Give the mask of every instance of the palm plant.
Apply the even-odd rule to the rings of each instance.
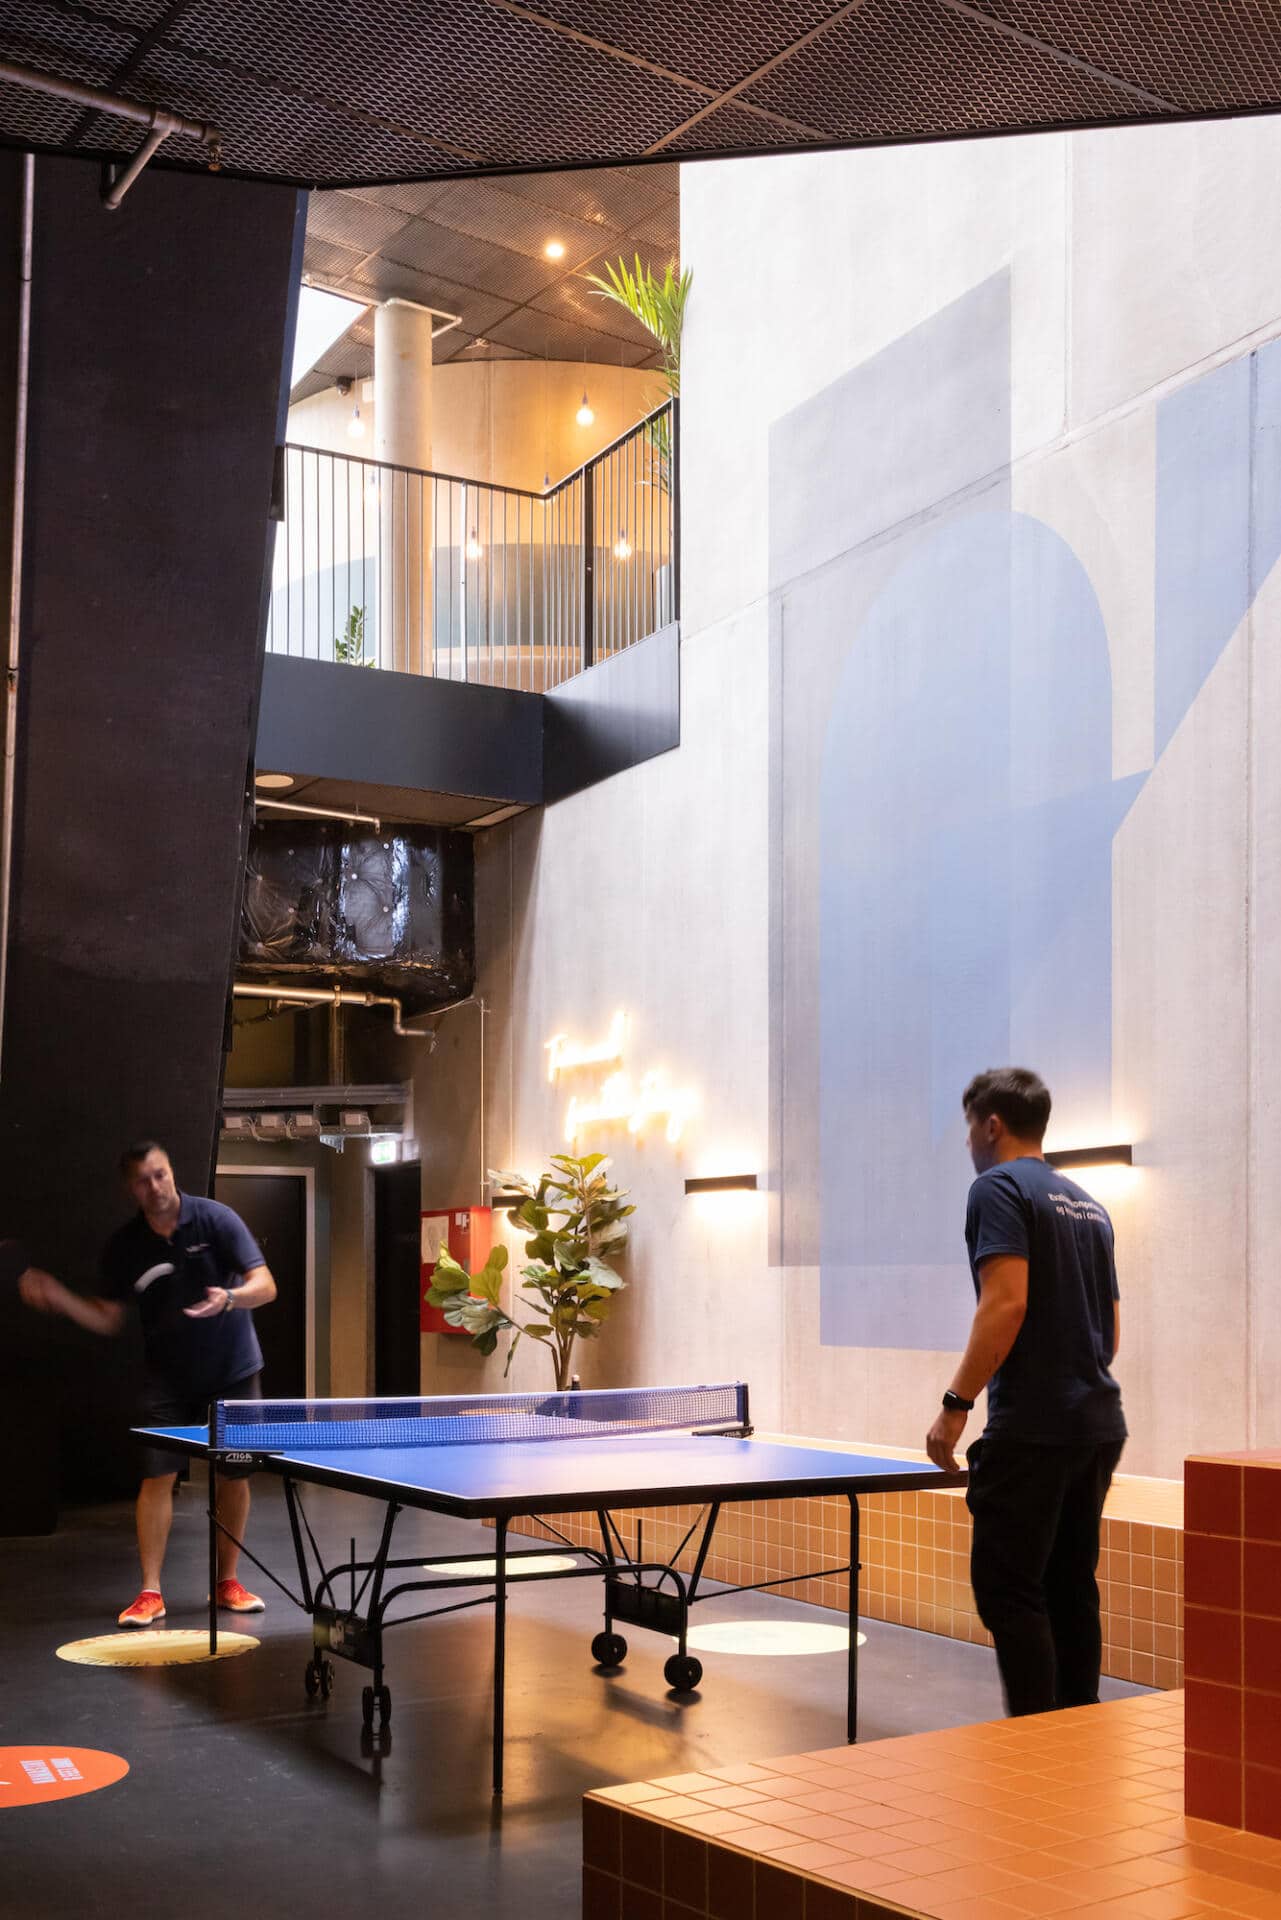
[[[613,301],[634,317],[655,340],[659,348],[669,397],[679,398],[681,342],[686,305],[692,285],[692,272],[687,268],[678,275],[669,261],[661,277],[636,254],[633,269],[623,260],[605,266],[604,275],[588,274],[586,278],[597,296]],[[656,462],[658,484],[666,491],[669,486],[671,459],[670,419],[666,416],[649,424],[648,433]]]

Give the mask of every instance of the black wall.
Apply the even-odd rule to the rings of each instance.
[[[679,627],[673,624],[544,695],[274,655],[266,658],[256,758],[263,768],[374,786],[406,787],[526,805],[554,802],[680,745]]]
[[[287,189],[147,172],[117,214],[101,208],[96,166],[42,157],[36,163],[36,228],[13,903],[0,1101],[0,1233],[25,1237],[34,1256],[74,1285],[92,1282],[99,1243],[126,1212],[113,1166],[122,1142],[149,1133],[168,1143],[182,1187],[208,1192],[216,1138],[227,991],[234,956],[248,767],[256,728],[267,583],[273,450],[282,433],[302,239],[302,197]],[[133,1480],[126,1426],[136,1352],[17,1311],[10,1297],[0,1309],[0,1398],[7,1442],[53,1402],[67,1492],[117,1491]],[[0,328],[11,329],[18,302],[14,236],[22,156],[0,153]]]

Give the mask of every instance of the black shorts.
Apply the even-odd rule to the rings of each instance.
[[[150,1427],[207,1426],[209,1417],[209,1398],[200,1399],[179,1391],[159,1376],[149,1375],[145,1382],[136,1425]],[[143,1478],[159,1477],[182,1471],[186,1464],[186,1457],[174,1451],[139,1441],[140,1472]],[[229,1385],[211,1397],[244,1400],[262,1400],[261,1374],[260,1370]]]

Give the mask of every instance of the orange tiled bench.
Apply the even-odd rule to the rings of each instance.
[[[1099,1573],[1104,1636],[1103,1672],[1113,1677],[1163,1689],[1182,1682],[1182,1484],[1120,1475],[1109,1497],[1103,1524]],[[869,1617],[987,1645],[969,1583],[970,1520],[962,1492],[939,1491],[864,1498],[861,1502],[861,1614]],[[807,1566],[840,1565],[846,1554],[847,1509],[844,1500],[809,1499],[724,1506],[706,1571],[710,1579],[734,1584],[781,1580]],[[644,1513],[645,1542],[656,1554],[674,1552],[695,1514],[693,1507]],[[846,1613],[846,1580],[842,1578],[779,1586],[776,1592]],[[550,1516],[558,1532],[577,1544],[597,1544],[596,1524],[591,1515]],[[786,1435],[789,1444],[849,1445],[850,1450],[874,1454],[888,1450],[863,1443],[811,1442]],[[534,1519],[512,1526],[542,1538],[546,1532]],[[634,1530],[635,1516],[619,1514],[624,1530]],[[692,1548],[681,1564],[692,1564]]]
[[[1187,1808],[1191,1814],[1281,1839],[1281,1450],[1191,1458],[1186,1465]]]
[[[1006,1920],[1058,1913],[1072,1920],[1187,1920],[1227,1914],[1281,1920],[1281,1842],[1205,1823],[1184,1814],[1182,1698],[1166,1692],[1035,1718],[970,1726],[601,1789],[584,1801],[584,1920],[900,1920]]]

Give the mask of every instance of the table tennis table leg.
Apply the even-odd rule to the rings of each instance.
[[[217,1653],[218,1620],[217,1615],[218,1523],[217,1517],[218,1479],[215,1455],[211,1453],[208,1459],[208,1510],[209,1654],[212,1659]]]
[[[494,1795],[502,1794],[503,1785],[504,1701],[505,1676],[506,1583],[507,1521],[500,1517],[496,1519],[495,1584],[495,1646],[494,1653],[492,1777]]]
[[[847,1742],[857,1742],[858,1684],[859,1584],[860,1516],[857,1496],[851,1493],[848,1497],[850,1510],[849,1529],[849,1581],[848,1618],[849,1636],[847,1660]]]

